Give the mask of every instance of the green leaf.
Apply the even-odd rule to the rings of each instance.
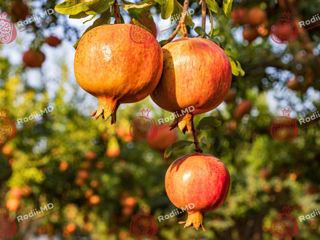
[[[232,70],[232,74],[236,76],[244,76],[245,74],[245,73],[241,66],[240,62],[235,59],[231,56],[230,57],[227,53],[231,66]]]
[[[146,3],[130,4],[123,4],[119,6],[126,10],[133,9],[131,8],[136,8],[140,9],[147,8],[153,5],[153,3],[152,2],[148,2]]]
[[[164,156],[166,159],[170,157],[172,154],[172,153],[185,148],[186,147],[192,144],[193,144],[193,142],[184,140],[182,140],[177,142],[176,142],[172,144],[172,145],[167,148],[164,154]]]
[[[74,15],[70,15],[69,18],[75,19],[79,19],[84,18],[88,16],[85,12],[81,12],[81,13]]]
[[[166,19],[170,17],[173,12],[174,8],[174,0],[163,0],[162,4],[161,5],[161,15],[162,19]]]
[[[220,122],[217,118],[210,116],[211,117],[206,117],[200,120],[200,121],[197,127],[198,130],[207,130],[209,129],[214,130],[221,126],[221,120]]]
[[[229,17],[231,13],[232,5],[233,0],[223,0],[223,10],[226,16]]]
[[[159,42],[159,43],[161,47],[167,44],[168,42],[168,40],[163,40]]]
[[[205,30],[201,27],[199,26],[194,29],[196,33],[197,32],[199,35],[203,35],[206,34]]]
[[[210,11],[211,10],[213,12],[217,13],[218,15],[219,11],[219,6],[217,2],[215,1],[217,0],[207,0],[206,3],[207,1],[207,5]]]
[[[110,11],[108,11],[106,12],[102,14],[101,14],[100,18],[96,19],[92,25],[86,29],[84,33],[83,34],[74,45],[75,50],[76,49],[83,35],[90,30],[98,26],[106,24],[109,24],[111,19],[111,15]]]
[[[87,3],[83,3],[73,0],[66,0],[66,1],[59,4],[55,6],[55,11],[62,14],[69,15],[76,15],[82,12],[84,12],[89,10],[89,6]]]
[[[111,7],[109,6],[112,6],[114,2],[114,0],[101,0],[103,1],[99,1],[98,4],[95,5],[90,7],[90,10],[87,12],[85,12],[89,15],[97,15],[102,13],[106,11]]]

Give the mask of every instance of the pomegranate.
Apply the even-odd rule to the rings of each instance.
[[[15,198],[11,198],[13,199],[8,199],[6,203],[6,206],[9,211],[15,212],[19,209],[20,205],[20,200]]]
[[[99,101],[99,108],[91,115],[98,119],[101,114],[106,121],[112,115],[111,124],[116,123],[116,111],[121,103],[132,103],[141,100],[150,94],[154,90],[158,83],[162,72],[163,56],[160,45],[152,35],[151,33],[135,25],[127,24],[114,24],[112,25],[102,25],[90,30],[81,38],[75,56],[74,66],[76,79],[79,84],[84,90],[97,97]]]
[[[86,159],[91,161],[95,159],[97,157],[95,152],[91,151],[87,151],[89,152],[86,152],[84,156],[85,158]]]
[[[76,231],[76,225],[72,223],[71,223],[66,226],[65,227],[65,231],[69,233],[72,233]]]
[[[172,163],[166,173],[165,180],[165,186],[167,194],[171,202],[178,208],[184,208],[193,205],[193,209],[187,209],[188,217],[185,223],[185,228],[192,226],[198,230],[200,225],[205,232],[203,224],[203,214],[219,207],[224,203],[228,193],[230,182],[230,175],[225,165],[218,159],[208,154],[193,153],[181,157]]]
[[[45,56],[40,50],[31,49],[27,51],[23,54],[23,63],[25,67],[38,68],[40,68],[45,60],[46,57]]]
[[[2,148],[1,150],[3,155],[8,156],[12,156],[14,151],[14,150],[10,145],[6,144],[2,147]]]
[[[16,0],[11,3],[9,7],[9,14],[11,17],[13,22],[17,22],[21,20],[25,20],[26,18],[30,13],[29,7],[20,0]]]
[[[49,46],[56,47],[61,44],[61,40],[57,37],[52,35],[50,36],[46,38],[45,37],[45,41]]]
[[[286,0],[279,0],[279,6],[283,9],[288,9],[288,7],[286,3]],[[294,0],[288,0],[288,3],[292,5],[293,3],[294,5]]]
[[[82,179],[87,179],[88,177],[88,171],[84,170],[80,170],[77,175],[77,178]]]
[[[298,35],[298,29],[295,23],[295,22],[292,21],[287,19],[279,19],[271,28],[271,33],[275,42],[280,43],[289,42],[293,42],[297,39]]]
[[[226,123],[227,131],[228,134],[232,134],[234,132],[237,127],[237,122],[235,120],[231,120]]]
[[[192,106],[195,110],[178,119],[179,123],[179,127],[184,133],[187,129],[191,133],[191,122],[190,116],[207,112],[215,108],[223,101],[227,94],[231,84],[231,80],[232,76],[230,63],[227,56],[219,46],[209,40],[200,38],[184,38],[169,43],[163,47],[164,57],[164,64],[163,73],[159,84],[151,96],[154,102],[164,109],[173,112],[185,109]]]
[[[63,172],[67,170],[69,166],[69,163],[65,161],[61,161],[63,162],[60,162],[59,169],[62,173]]]
[[[93,180],[90,182],[90,186],[93,188],[98,188],[100,186],[100,182],[97,180]]]
[[[231,14],[231,18],[232,18],[234,24],[237,25],[242,25],[247,23],[248,19],[247,20],[248,16],[248,12],[246,8],[240,7],[235,9],[234,9]]]
[[[250,113],[252,108],[252,104],[251,102],[247,100],[244,100],[238,104],[233,113],[233,117],[237,120],[241,120],[243,117],[245,115]]]
[[[243,30],[243,38],[249,42],[250,43],[254,41],[259,35],[259,34],[256,28],[251,27],[249,26],[250,27],[245,27]]]
[[[85,198],[89,198],[88,199],[92,196],[93,196],[94,192],[92,189],[87,189],[85,193]]]
[[[229,90],[224,100],[226,103],[233,103],[235,101],[236,97],[236,92],[234,90],[230,89]]]
[[[10,189],[9,194],[12,198],[16,198],[18,199],[22,197],[23,193],[20,187],[14,187]]]
[[[106,155],[111,158],[114,158],[120,155],[120,149],[117,139],[114,137],[109,140],[106,152]]]
[[[257,26],[263,23],[267,18],[266,12],[262,9],[258,7],[254,7],[249,11],[248,16],[248,21],[251,26]]]
[[[89,201],[91,205],[95,205],[100,203],[100,197],[98,195],[94,195],[90,197]]]
[[[175,129],[170,130],[170,126],[167,124],[163,124],[161,125],[155,126],[156,130],[151,129],[148,134],[147,137],[147,141],[150,147],[151,148],[158,151],[162,152],[168,147],[172,144],[177,141],[177,133]],[[156,132],[156,134],[153,133]]]

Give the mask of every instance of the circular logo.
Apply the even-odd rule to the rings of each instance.
[[[148,110],[142,110],[142,115],[135,118],[131,121],[130,128],[130,134],[133,139],[137,141],[142,141],[146,140],[147,136],[151,138],[155,137],[157,133],[157,129],[155,120],[148,117],[148,115],[150,111]]]
[[[131,218],[130,227],[130,231],[132,235],[136,238],[151,238],[157,234],[158,228],[157,223],[154,217],[148,214],[142,213],[140,213],[135,215]]]
[[[282,19],[277,20],[271,27],[271,39],[275,42],[279,44],[282,44],[291,43],[297,40],[298,36],[298,28],[295,22],[289,19],[282,18]]]
[[[0,145],[14,138],[17,132],[16,126],[14,121],[9,118],[8,117],[8,111],[6,110],[0,110]]]
[[[134,42],[140,44],[148,43],[154,40],[155,40],[154,36],[149,32],[141,27],[131,24],[130,29],[130,39]]]
[[[0,239],[7,239],[13,237],[17,231],[17,226],[15,221],[13,217],[10,217],[6,209],[4,208],[1,208],[1,210],[3,210],[5,209],[5,213],[0,213]]]
[[[9,20],[8,21],[8,17],[6,13],[0,13],[0,44],[8,44],[12,42],[16,39],[17,33],[15,25]]]
[[[298,125],[296,120],[288,117],[282,116],[281,117],[277,117],[272,123],[270,130],[271,137],[278,141],[290,141],[297,137],[298,133]]]
[[[270,230],[272,235],[280,239],[291,238],[297,235],[299,231],[299,229],[297,221],[295,217],[287,213],[282,213],[277,215],[272,219],[271,228]]]

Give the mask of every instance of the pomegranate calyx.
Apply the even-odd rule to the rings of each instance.
[[[203,214],[199,211],[195,211],[197,212],[188,212],[188,216],[186,221],[180,221],[179,224],[185,224],[184,227],[185,228],[191,227],[192,226],[197,230],[199,230],[200,225],[203,231],[206,231],[203,225]]]
[[[104,97],[98,97],[99,101],[99,105],[98,109],[91,114],[91,117],[95,117],[95,120],[97,120],[101,115],[103,119],[108,120],[108,119],[111,115],[112,118],[111,120],[111,124],[117,123],[116,122],[116,112],[119,106],[118,100],[108,97],[102,96]]]
[[[176,118],[172,124],[170,125],[170,129],[173,129],[178,126],[180,130],[184,133],[187,131],[190,133],[192,133],[192,114],[188,113],[186,115]]]

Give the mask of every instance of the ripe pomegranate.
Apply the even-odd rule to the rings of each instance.
[[[67,170],[69,166],[69,163],[65,161],[61,161],[63,162],[60,162],[59,169],[62,173],[63,172]]]
[[[120,149],[117,139],[114,137],[109,140],[106,152],[106,155],[111,158],[114,158],[120,155]]]
[[[127,197],[122,199],[121,201],[121,205],[124,207],[129,207],[134,208],[136,205],[136,201],[133,197],[129,196]]]
[[[49,46],[53,47],[56,47],[61,44],[61,40],[57,37],[53,35],[50,36],[46,38],[45,37],[45,41]]]
[[[251,26],[257,26],[263,23],[264,23],[267,18],[266,12],[262,9],[258,7],[254,7],[249,11],[248,16],[248,21]]]
[[[10,145],[6,144],[2,147],[2,148],[1,150],[3,155],[8,156],[12,156],[14,151],[12,147]]]
[[[77,175],[78,178],[83,179],[87,179],[88,177],[88,171],[84,170],[80,170]]]
[[[252,108],[252,104],[251,102],[247,100],[244,100],[238,104],[233,113],[233,117],[237,120],[241,120],[243,117],[245,115],[250,113]]]
[[[228,121],[226,125],[228,134],[232,134],[237,127],[237,122],[235,120],[232,120]]]
[[[100,182],[97,180],[93,180],[90,182],[90,186],[93,188],[98,188],[100,186]]]
[[[219,207],[224,203],[229,189],[230,181],[230,175],[225,165],[218,159],[208,154],[194,153],[180,157],[172,163],[166,173],[165,180],[165,186],[167,194],[171,202],[178,208],[184,208],[193,205],[193,208],[187,210],[188,214],[188,218],[185,223],[185,228],[192,226],[198,230],[200,226],[205,230],[203,224],[203,214]]]
[[[71,223],[66,226],[65,227],[65,231],[69,233],[72,233],[76,231],[76,225],[72,223]]]
[[[92,161],[93,160],[97,157],[95,152],[91,151],[87,151],[89,152],[86,152],[84,158],[85,156],[85,159]]]
[[[18,199],[22,197],[23,193],[20,187],[14,187],[10,189],[9,194],[12,198],[16,198]]]
[[[87,189],[85,193],[85,198],[89,199],[94,193],[95,192],[91,189]]]
[[[147,137],[147,141],[150,147],[151,148],[157,151],[163,152],[164,150],[172,144],[177,141],[177,133],[175,129],[170,130],[170,126],[167,124],[163,124],[161,125],[155,126],[153,127],[157,129],[155,130],[151,129],[148,134]],[[153,133],[156,132],[156,134]]]
[[[259,34],[256,28],[251,27],[249,26],[250,27],[245,27],[243,30],[243,38],[249,42],[250,43],[254,41],[259,35]]]
[[[190,115],[194,115],[210,111],[219,105],[225,97],[230,87],[232,75],[230,63],[227,56],[219,46],[209,40],[201,38],[184,38],[169,43],[163,47],[164,57],[164,64],[163,73],[159,84],[151,96],[154,102],[164,109],[173,112],[180,111],[192,106],[195,110],[179,119],[180,123],[179,128],[184,131],[188,128],[188,131],[191,131]]]
[[[26,51],[23,55],[23,63],[25,67],[38,68],[40,68],[45,60],[46,58],[44,54],[39,50],[29,49],[31,50]]]
[[[26,18],[30,13],[29,7],[20,0],[16,0],[11,3],[9,7],[9,14],[11,17],[13,22],[17,22],[21,20],[25,20]]]
[[[90,30],[81,38],[75,56],[74,66],[76,79],[79,84],[84,90],[97,97],[99,101],[99,108],[91,115],[98,119],[101,114],[106,121],[112,115],[111,123],[116,123],[116,113],[117,109],[121,103],[130,103],[139,101],[146,97],[154,90],[158,83],[162,72],[163,56],[160,45],[152,35],[151,33],[135,25],[129,24],[115,24],[111,25],[102,25]]]
[[[230,89],[229,90],[224,100],[226,103],[233,103],[235,101],[236,97],[236,92],[234,90]]]
[[[235,9],[231,12],[231,17],[233,21],[234,24],[237,25],[242,25],[247,23],[248,19],[248,12],[246,8],[240,7]]]
[[[292,90],[295,91],[299,90],[301,86],[299,82],[296,78],[291,78],[293,79],[288,80],[286,84],[287,87]]]
[[[90,197],[89,201],[91,205],[95,205],[100,203],[100,197],[98,195],[94,195]]]
[[[136,19],[134,19],[129,22],[132,24],[134,24],[142,28],[143,28],[148,31],[156,38],[157,38],[157,31],[156,24],[155,24],[151,15],[149,12],[144,12],[140,15],[143,17]]]
[[[288,20],[282,19],[281,21],[277,21],[272,27],[271,30],[271,34],[275,35],[280,41],[278,42],[291,42],[296,40],[298,34],[298,30],[295,24],[295,23],[290,20]]]
[[[6,203],[6,206],[9,211],[15,212],[19,209],[20,205],[20,200],[15,198],[11,198],[13,199],[8,199]]]

